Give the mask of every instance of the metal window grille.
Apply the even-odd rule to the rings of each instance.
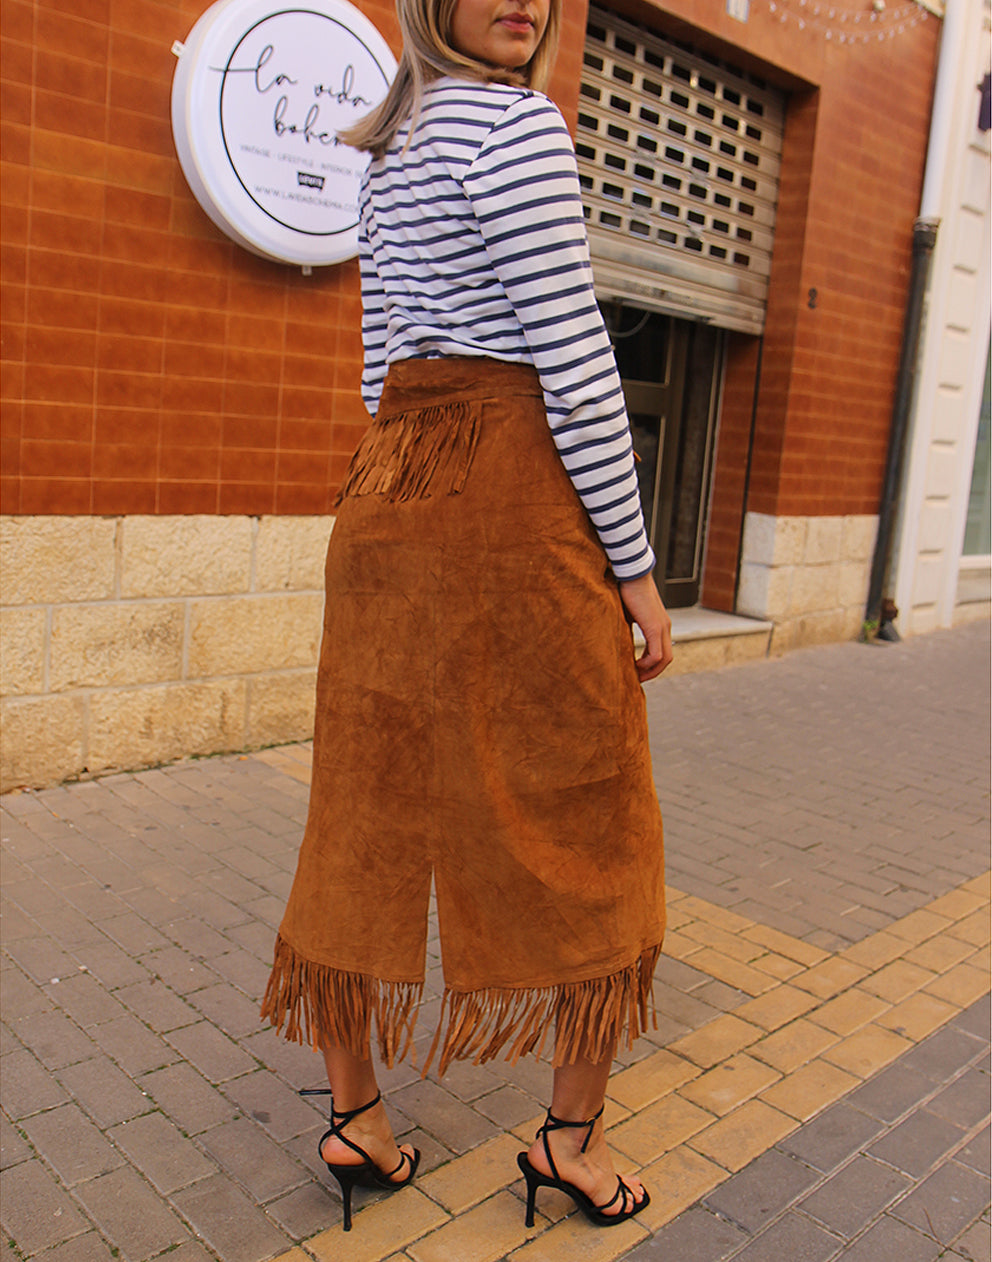
[[[757,334],[763,326],[770,267],[784,119],[784,95],[748,72],[591,6],[587,30],[576,145],[596,286],[601,298],[622,301]]]

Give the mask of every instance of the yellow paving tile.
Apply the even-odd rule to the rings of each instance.
[[[767,975],[738,960],[731,958],[719,951],[712,948],[707,947],[692,955],[690,962],[692,966],[736,989],[753,996],[761,994],[775,986],[775,981]]]
[[[749,1049],[749,1053],[783,1073],[790,1073],[811,1060],[839,1041],[838,1036],[804,1018],[800,1018],[769,1035]]]
[[[992,948],[987,945],[968,958],[966,962],[973,967],[987,971],[992,970]]]
[[[969,963],[963,963],[951,969],[926,986],[926,993],[933,995],[963,1009],[980,998],[989,991],[990,983],[989,972],[985,969],[976,968]]]
[[[988,909],[984,908],[955,923],[949,931],[950,935],[972,944],[976,947],[983,947],[989,944],[992,939],[992,927]]]
[[[886,966],[866,979],[862,984],[864,989],[894,1005],[918,990],[934,979],[934,973],[915,964],[909,963],[904,960],[898,960]]]
[[[321,1262],[341,1262],[346,1255],[348,1262],[376,1262],[392,1253],[399,1251],[449,1221],[449,1216],[415,1187],[408,1187],[362,1209],[355,1215],[354,1230],[345,1237],[340,1224],[323,1232],[307,1241],[307,1250]]]
[[[910,914],[891,925],[889,932],[914,944],[919,944],[954,923],[950,918],[934,914],[924,908]]]
[[[955,920],[961,920],[982,908],[987,906],[989,899],[959,887],[928,904],[926,910],[939,915],[947,916]]]
[[[641,1177],[651,1196],[651,1203],[638,1217],[638,1222],[655,1232],[727,1178],[727,1171],[685,1146],[680,1146],[644,1170]]]
[[[609,1097],[630,1110],[638,1110],[671,1092],[701,1072],[697,1066],[664,1048],[632,1066],[619,1072],[610,1079],[607,1090]]]
[[[746,963],[761,955],[764,951],[761,946],[746,939],[739,933],[731,933],[720,926],[701,921],[697,921],[685,927],[684,935],[697,941],[702,945],[711,947],[733,959]]]
[[[607,1229],[595,1229],[577,1211],[543,1232],[532,1241],[508,1255],[507,1262],[610,1262],[620,1258],[649,1236],[648,1230],[635,1218]],[[466,1256],[461,1262],[472,1262],[470,1256]]]
[[[781,981],[787,981],[803,971],[804,966],[782,955],[773,952],[769,952],[751,962],[754,967]]]
[[[880,968],[906,953],[906,940],[885,931],[879,931],[840,952],[842,957],[872,970]]]
[[[754,922],[736,913],[689,894],[681,904],[683,910],[695,915],[698,919],[720,927],[732,934],[744,933],[753,926]]]
[[[934,996],[921,992],[911,996],[878,1018],[877,1023],[918,1043],[960,1011],[958,1007]]]
[[[694,939],[687,937],[681,932],[666,929],[664,945],[664,951],[666,955],[679,960],[690,960],[693,955],[702,949],[701,944]]]
[[[520,1246],[533,1237],[538,1228],[528,1229],[524,1226],[525,1207],[519,1198],[505,1190],[479,1205],[407,1248],[407,1254],[417,1262],[480,1262],[498,1262],[511,1250]]]
[[[817,999],[806,992],[787,985],[780,985],[768,993],[748,1001],[735,1009],[733,1013],[741,1019],[759,1026],[766,1031],[772,1031],[801,1016],[817,1005]]]
[[[764,925],[756,924],[753,927],[742,931],[743,936],[807,967],[812,967],[828,958],[827,952],[806,943],[801,940]]]
[[[521,1141],[513,1134],[500,1134],[477,1148],[418,1178],[418,1187],[427,1195],[453,1213],[460,1213],[506,1187],[519,1175],[515,1157],[521,1150]]]
[[[810,1014],[810,1020],[841,1036],[846,1036],[877,1018],[891,1007],[889,1003],[858,987],[854,987],[822,1005],[814,1013]]]
[[[657,1159],[711,1123],[714,1116],[676,1095],[672,1095],[650,1106],[608,1133],[609,1144],[642,1167]]]
[[[931,970],[936,973],[941,973],[972,956],[974,949],[973,945],[945,934],[934,937],[907,952],[904,957],[906,961]]]
[[[988,871],[963,883],[960,888],[979,895],[987,902],[992,898],[992,871]]]
[[[669,1045],[669,1050],[690,1060],[704,1068],[709,1068],[762,1037],[764,1032],[756,1025],[743,1021],[731,1014],[724,1014]]]
[[[822,999],[829,998],[855,984],[867,975],[868,969],[837,956],[834,956],[811,968],[793,980],[793,985],[810,992]]]
[[[766,1151],[798,1125],[794,1119],[759,1100],[751,1100],[691,1139],[690,1147],[731,1172],[740,1170],[754,1158]]]
[[[821,1111],[859,1084],[860,1080],[849,1073],[821,1059],[817,1059],[802,1067],[762,1093],[761,1099],[799,1121],[805,1121]]]
[[[274,1262],[311,1262],[309,1255],[304,1252],[301,1247],[295,1247],[271,1260]]]
[[[873,1024],[851,1035],[823,1053],[823,1058],[861,1078],[867,1078],[913,1046],[911,1041],[889,1030]]]
[[[681,1087],[678,1094],[717,1116],[723,1116],[748,1099],[760,1093],[780,1078],[779,1072],[765,1064],[742,1053],[733,1057],[696,1079]]]

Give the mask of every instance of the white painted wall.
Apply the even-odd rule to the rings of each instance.
[[[921,215],[936,215],[941,220],[932,261],[895,552],[894,599],[900,611],[899,630],[908,635],[951,625],[963,614],[958,602],[961,555],[990,329],[992,235],[990,134],[978,131],[979,83],[990,68],[990,0],[948,0],[931,138]],[[968,592],[980,596],[989,584],[975,581],[976,566],[970,559]]]

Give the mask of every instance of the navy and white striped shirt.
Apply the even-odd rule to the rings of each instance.
[[[554,444],[601,540],[617,579],[631,579],[649,572],[655,563],[644,528],[624,399],[612,349],[595,299],[573,144],[559,111],[543,94],[519,88],[444,78],[427,87],[413,138],[404,152],[408,129],[401,129],[384,157],[373,160],[362,184],[360,236],[365,358],[362,393],[370,414],[375,415],[389,363],[413,357],[476,356],[533,364],[539,375]]]

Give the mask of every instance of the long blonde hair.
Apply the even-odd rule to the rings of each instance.
[[[548,22],[540,42],[530,62],[517,71],[492,66],[463,55],[450,42],[451,22],[458,0],[396,0],[397,15],[403,38],[403,49],[396,75],[383,101],[365,118],[337,134],[342,142],[377,157],[383,154],[408,118],[415,122],[425,85],[443,76],[529,87],[540,91],[546,87],[557,51],[560,29],[562,0],[550,0]]]

